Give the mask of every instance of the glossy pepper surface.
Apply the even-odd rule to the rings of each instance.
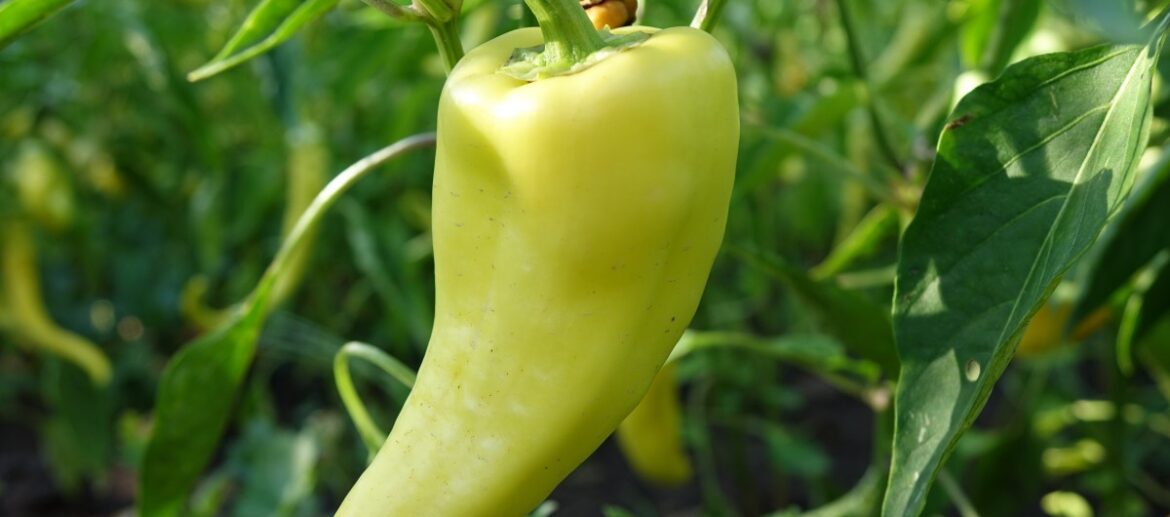
[[[639,45],[614,54],[576,73],[528,82],[498,72],[515,50],[541,44],[541,31],[527,28],[502,35],[467,54],[452,71],[441,96],[432,208],[436,282],[436,316],[432,336],[415,385],[386,442],[343,503],[338,515],[511,516],[527,513],[592,452],[638,402],[694,314],[723,234],[735,167],[739,130],[736,79],[730,59],[715,38],[691,28],[639,29],[653,34]]]

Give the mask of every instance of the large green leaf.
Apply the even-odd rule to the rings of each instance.
[[[210,77],[249,60],[266,52],[295,35],[298,30],[306,24],[324,15],[337,4],[339,0],[263,0],[251,12],[237,32],[211,60],[188,75],[188,80],[197,81]]]
[[[1090,278],[1074,314],[1074,319],[1078,320],[1109,301],[1114,294],[1125,285],[1162,250],[1170,249],[1170,233],[1166,225],[1170,218],[1170,153],[1150,174],[1150,182],[1143,182],[1134,198],[1118,221],[1095,264]]]
[[[73,0],[10,0],[0,3],[0,50],[19,36],[75,1]]]
[[[1147,142],[1151,112],[1150,94],[1156,51],[1150,47],[1132,46],[1100,46],[1077,52],[1038,56],[1008,68],[999,79],[976,89],[959,103],[939,141],[936,160],[917,214],[902,239],[895,294],[894,330],[903,367],[895,398],[896,416],[893,462],[883,508],[884,516],[918,515],[935,476],[965,429],[974,421],[1012,355],[1023,328],[1065,272],[1092,243],[1129,192],[1140,153]]]

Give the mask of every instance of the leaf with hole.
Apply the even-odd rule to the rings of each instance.
[[[1010,360],[1023,328],[1064,274],[1094,241],[1129,193],[1140,155],[1148,139],[1151,111],[1150,94],[1157,47],[1129,46],[1099,46],[1078,52],[1038,56],[1009,67],[999,79],[979,87],[960,102],[939,139],[937,157],[914,220],[907,229],[901,245],[894,301],[894,330],[903,369],[895,397],[896,425],[892,465],[882,513],[893,517],[920,513],[932,482],[963,432],[972,424]]]

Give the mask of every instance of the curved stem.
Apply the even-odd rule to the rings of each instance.
[[[415,381],[415,373],[396,359],[377,348],[361,342],[350,342],[341,347],[334,357],[333,368],[336,385],[344,406],[367,447],[372,458],[384,443],[387,432],[379,427],[372,419],[354,385],[348,364],[349,358],[360,358],[375,365],[408,388],[412,388]]]
[[[276,279],[284,276],[297,249],[306,241],[306,237],[319,225],[323,216],[351,186],[376,167],[413,149],[433,145],[435,141],[435,133],[423,133],[404,138],[361,159],[348,167],[330,181],[314,199],[297,221],[265,272],[259,283],[242,306],[246,307],[258,302],[264,303]]]

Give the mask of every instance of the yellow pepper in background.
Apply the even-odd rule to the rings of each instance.
[[[27,222],[15,219],[0,222],[0,279],[3,283],[0,289],[0,327],[12,335],[19,344],[56,355],[74,363],[85,371],[96,385],[102,386],[108,383],[111,375],[111,367],[108,359],[96,345],[82,337],[57,326],[46,313],[40,289],[34,242]]]
[[[44,227],[55,232],[62,231],[71,224],[74,214],[73,192],[66,172],[46,147],[39,142],[31,139],[22,143],[16,159],[11,168],[16,189],[21,205],[28,214]]]
[[[468,53],[453,70],[441,95],[432,208],[436,282],[436,316],[432,337],[414,387],[387,440],[340,507],[338,515],[432,516],[517,516],[534,508],[616,428],[642,397],[695,312],[724,230],[738,149],[739,119],[735,73],[728,55],[713,37],[694,28],[634,29],[651,35],[635,47],[614,53],[580,71],[528,82],[498,72],[516,50],[542,44],[542,31],[532,28],[509,32]]]
[[[1038,310],[1027,325],[1016,351],[1016,357],[1027,358],[1036,357],[1057,349],[1064,341],[1064,330],[1073,309],[1072,304],[1065,303],[1061,304],[1047,303]]]
[[[1083,341],[1095,332],[1112,322],[1114,316],[1112,308],[1107,305],[1099,308],[1083,317],[1066,333],[1065,328],[1069,326],[1074,306],[1071,302],[1049,302],[1038,310],[1026,327],[1016,351],[1016,356],[1025,359],[1042,356],[1057,349],[1064,344],[1074,344]]]
[[[656,485],[669,487],[685,484],[693,475],[693,468],[683,446],[681,435],[682,420],[678,395],[675,363],[671,362],[664,366],[655,378],[648,392],[636,408],[621,422],[616,434],[619,446],[634,472],[644,480]]]

